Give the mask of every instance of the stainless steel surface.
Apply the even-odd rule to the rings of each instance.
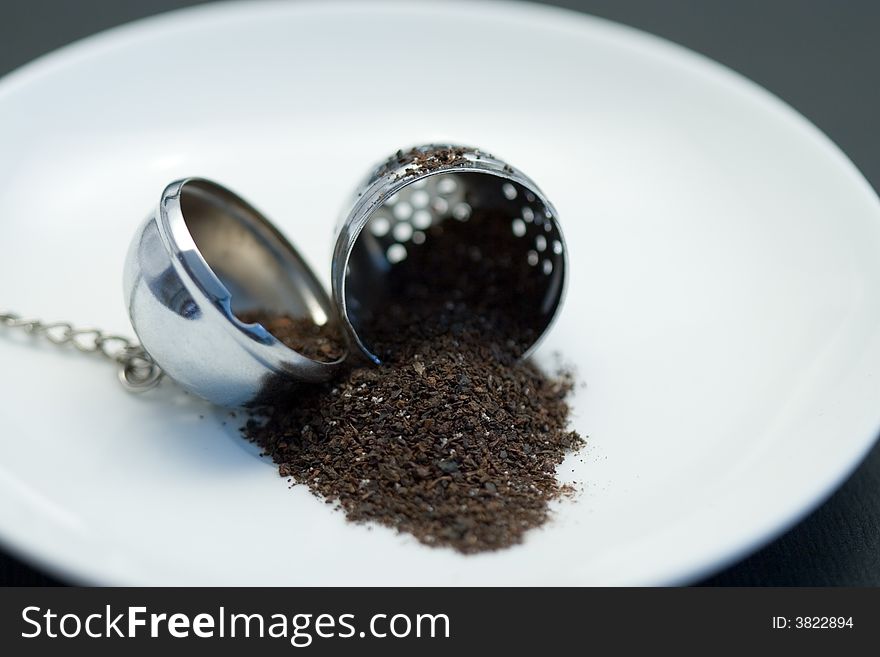
[[[247,405],[282,387],[298,382],[318,382],[328,380],[345,359],[327,363],[312,360],[284,345],[259,324],[243,324],[236,315],[247,310],[261,310],[311,318],[320,325],[334,317],[334,309],[325,291],[297,252],[263,215],[224,187],[207,180],[192,178],[171,183],[163,192],[157,208],[139,227],[131,244],[125,264],[124,289],[130,320],[146,352],[181,386],[210,401],[225,406]]]
[[[21,330],[30,335],[39,336],[58,346],[66,346],[71,345],[80,352],[100,354],[118,364],[118,378],[123,387],[130,392],[143,392],[156,386],[163,376],[163,372],[144,350],[142,346],[124,336],[108,334],[98,329],[91,328],[87,329],[77,328],[68,322],[46,322],[36,319],[26,319],[13,312],[0,312],[0,326]]]
[[[387,301],[385,294],[399,262],[403,261],[411,244],[429,247],[425,233],[430,226],[446,221],[468,221],[475,209],[491,208],[510,218],[512,234],[534,244],[521,266],[533,268],[542,281],[544,292],[533,312],[540,321],[539,337],[522,356],[527,357],[550,327],[563,301],[566,275],[566,250],[556,211],[534,182],[517,169],[479,149],[447,144],[431,144],[398,151],[374,169],[358,189],[350,211],[340,226],[334,251],[331,272],[333,298],[344,326],[354,344],[372,361],[378,363],[365,324],[374,313],[381,313]],[[474,245],[491,250],[490,244]]]

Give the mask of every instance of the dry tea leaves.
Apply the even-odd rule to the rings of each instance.
[[[408,257],[396,266],[395,276],[385,284],[386,303],[374,304],[381,312],[373,318],[365,314],[358,332],[369,348],[387,363],[405,359],[407,355],[424,344],[449,334],[470,344],[489,348],[487,357],[512,365],[538,337],[543,320],[539,311],[546,286],[546,277],[538,268],[528,265],[529,242],[513,236],[508,216],[476,211],[467,222],[448,221],[429,227],[424,244],[408,244]]]
[[[580,437],[566,429],[568,379],[550,379],[528,363],[513,368],[494,361],[489,350],[446,334],[412,353],[412,361],[352,369],[335,384],[305,390],[288,409],[271,409],[263,422],[251,421],[244,432],[279,464],[279,471],[328,500],[338,502],[352,521],[375,521],[412,534],[424,543],[451,546],[465,553],[501,548],[521,541],[524,532],[547,521],[548,502],[562,493],[554,472],[566,453],[580,446]]]
[[[297,318],[260,311],[238,313],[238,318],[245,323],[258,323],[288,347],[311,359],[326,362],[333,362],[343,357],[346,352],[345,342],[337,327],[330,323],[318,325],[309,318]]]
[[[517,358],[534,337],[533,296],[538,290],[531,270],[519,266],[521,244],[509,238],[509,222],[478,216],[467,229],[491,231],[493,253],[475,254],[456,224],[434,227],[424,249],[413,248],[400,270],[403,275],[389,286],[389,297],[381,317],[370,318],[367,332],[384,365],[351,367],[332,383],[302,388],[289,403],[263,409],[261,419],[251,419],[242,431],[278,463],[280,474],[308,487],[313,493],[342,508],[350,521],[375,522],[409,533],[427,545],[448,546],[467,553],[503,548],[521,542],[526,531],[547,521],[550,501],[565,493],[554,472],[568,453],[581,447],[581,437],[567,428],[569,409],[565,399],[573,384],[569,376],[548,377],[531,363],[518,363]]]

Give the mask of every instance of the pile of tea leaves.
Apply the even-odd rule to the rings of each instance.
[[[361,332],[384,363],[351,366],[329,384],[302,387],[287,399],[262,409],[241,430],[278,464],[279,473],[343,510],[349,521],[378,523],[412,535],[427,545],[451,547],[465,553],[498,549],[522,542],[525,532],[548,521],[551,501],[571,490],[557,481],[556,470],[565,457],[584,443],[579,435],[569,429],[567,396],[572,388],[572,377],[564,373],[548,376],[531,363],[517,360],[535,336],[532,274],[521,266],[518,243],[494,239],[492,253],[474,253],[453,223],[433,227],[423,250],[414,247],[389,288],[389,297],[381,315],[367,320]],[[489,218],[468,227],[471,240],[477,228],[494,232],[500,224]]]

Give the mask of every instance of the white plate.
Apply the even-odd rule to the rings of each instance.
[[[273,217],[327,279],[334,221],[352,188],[375,160],[404,145],[437,139],[477,144],[522,168],[540,184],[561,214],[571,252],[571,279],[564,313],[540,353],[545,359],[557,349],[579,369],[573,426],[589,437],[589,448],[560,468],[562,478],[586,482],[578,500],[559,504],[555,519],[516,549],[470,557],[424,546],[386,529],[353,526],[302,488],[291,489],[237,434],[225,414],[181,396],[173,386],[140,398],[120,391],[110,365],[4,334],[0,340],[2,431],[0,438],[0,534],[6,546],[72,579],[113,584],[651,584],[686,582],[742,556],[797,521],[842,482],[870,447],[880,422],[880,204],[869,186],[842,153],[802,117],[754,84],[691,52],[628,28],[554,9],[501,3],[349,4],[248,2],[183,11],[123,27],[51,54],[0,83],[0,301],[12,310],[130,333],[120,291],[123,256],[136,225],[173,178],[196,174],[224,181]]]

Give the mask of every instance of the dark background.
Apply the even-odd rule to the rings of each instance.
[[[876,189],[880,189],[880,129],[880,3],[869,0],[559,0],[554,3],[640,28],[698,51],[751,78],[788,102],[830,136],[850,157]],[[832,498],[796,527],[753,556],[702,583],[714,585],[880,586],[880,447],[875,447],[857,472]],[[87,35],[134,19],[197,3],[190,0],[33,0],[0,4],[0,76],[38,56]],[[0,585],[49,584],[58,582],[0,551]],[[833,436],[829,436],[829,449],[833,449]]]

